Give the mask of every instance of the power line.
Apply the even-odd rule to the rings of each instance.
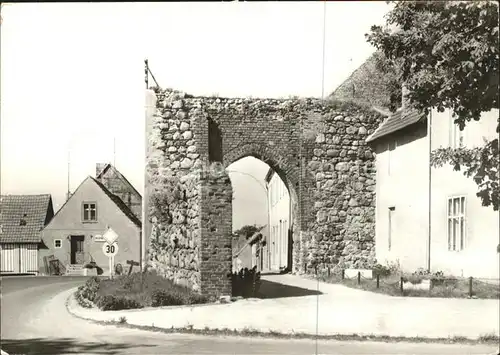
[[[246,175],[254,179],[263,189],[266,193],[266,197],[267,195],[267,189],[254,175],[247,173],[235,170],[226,170],[226,172],[231,173],[237,173],[241,174]]]

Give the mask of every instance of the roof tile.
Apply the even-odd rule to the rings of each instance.
[[[37,243],[41,241],[41,231],[45,224],[50,204],[51,198],[51,194],[45,194],[41,195],[2,195],[0,202],[0,224],[2,228],[0,230],[0,243]]]
[[[105,194],[111,198],[111,199],[130,220],[139,227],[143,226],[141,222],[138,218],[130,209],[119,197],[115,195],[110,191],[100,182],[96,179],[92,177],[90,177],[101,189]]]
[[[412,109],[410,110],[399,110],[390,116],[377,128],[373,134],[369,136],[366,140],[367,143],[372,142],[384,136],[386,136],[402,129],[420,121],[425,118],[425,113]]]

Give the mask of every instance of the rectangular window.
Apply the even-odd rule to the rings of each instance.
[[[55,239],[54,242],[54,248],[61,248],[62,246],[62,240],[60,239]]]
[[[464,131],[460,129],[459,125],[454,122],[455,119],[452,112],[450,110],[450,147],[454,149],[460,148],[464,146]]]
[[[86,222],[96,222],[97,220],[97,208],[96,203],[84,202],[83,205],[83,221]]]
[[[465,218],[465,207],[466,199],[463,195],[459,197],[453,197],[448,199],[448,212],[447,216],[448,236],[448,251],[460,251],[464,249],[465,245],[465,235],[466,231]]]
[[[395,207],[389,207],[388,222],[388,249],[390,252],[392,245],[392,240],[394,224],[394,221]]]

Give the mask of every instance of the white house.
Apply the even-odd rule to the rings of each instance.
[[[290,268],[291,261],[290,235],[289,230],[291,218],[290,197],[289,192],[286,186],[279,176],[270,168],[265,178],[268,197],[269,211],[268,233],[269,237],[268,242],[264,251],[264,267],[271,271],[278,271]]]
[[[456,276],[499,279],[499,255],[496,248],[499,243],[499,213],[488,207],[483,206],[476,194],[479,188],[472,178],[465,177],[462,171],[456,171],[448,164],[439,168],[430,167],[430,152],[440,147],[476,147],[484,144],[483,140],[498,137],[496,130],[499,114],[498,109],[483,114],[480,121],[469,122],[463,131],[459,130],[449,110],[441,113],[434,109],[426,116],[413,110],[403,107],[383,122],[380,126],[367,140],[376,151],[377,182],[376,187],[376,256],[379,263],[398,262],[403,270],[414,271],[419,268],[429,269],[433,272],[439,271]]]

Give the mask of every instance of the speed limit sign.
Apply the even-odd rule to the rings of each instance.
[[[115,241],[113,244],[109,244],[107,241],[105,244],[104,242],[102,249],[104,254],[109,257],[112,257],[116,255],[119,249],[118,246],[118,245]]]

